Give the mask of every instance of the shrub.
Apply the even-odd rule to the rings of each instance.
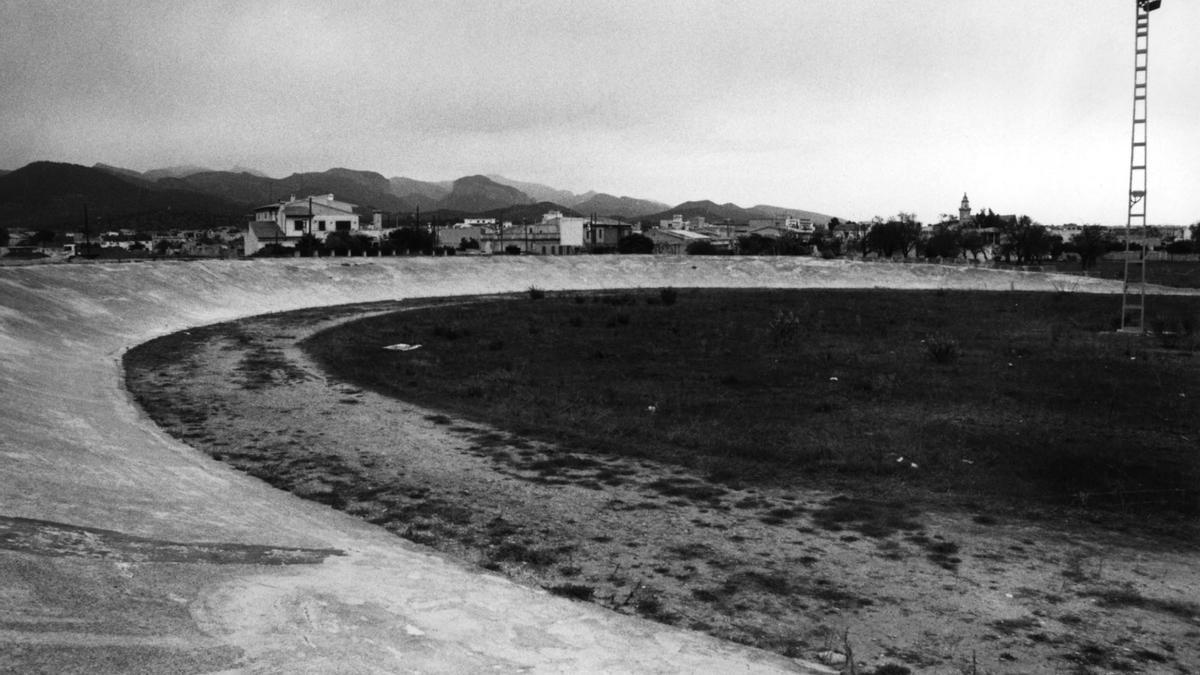
[[[530,286],[528,290],[528,294],[531,300],[539,300],[545,298],[545,291],[535,286]]]
[[[617,247],[618,253],[627,254],[651,254],[654,250],[654,243],[652,239],[640,234],[631,234],[619,240]]]
[[[930,335],[926,338],[925,343],[930,357],[935,363],[944,364],[955,362],[959,355],[959,343],[955,338],[949,335],[940,333]]]
[[[594,596],[594,587],[580,584],[562,584],[549,587],[547,590],[553,594],[560,596],[582,601],[591,601]]]
[[[778,347],[786,346],[792,343],[800,333],[801,321],[792,311],[778,310],[768,324],[773,344]]]

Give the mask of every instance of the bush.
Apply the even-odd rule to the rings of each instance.
[[[531,300],[539,300],[545,298],[545,291],[535,286],[531,286],[528,290],[528,295]]]
[[[562,584],[547,588],[552,594],[581,601],[591,601],[594,596],[594,587],[580,584]]]
[[[959,343],[955,338],[949,335],[940,333],[936,333],[927,337],[925,341],[926,347],[931,358],[935,363],[944,364],[955,362],[959,355]]]
[[[801,327],[801,320],[791,311],[778,310],[768,324],[773,344],[778,347],[786,346],[792,343],[799,334]]]
[[[654,250],[654,243],[652,239],[640,234],[632,234],[620,239],[617,245],[617,252],[623,254],[651,254]]]

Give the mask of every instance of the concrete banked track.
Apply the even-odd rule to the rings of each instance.
[[[1113,292],[1114,283],[962,268],[801,260],[626,257],[424,259],[420,258],[33,266],[0,269],[0,671],[301,672],[815,672],[821,668],[552,596],[466,567],[336,511],[294,497],[234,471],[160,432],[123,390],[120,357],[125,349],[162,334],[260,313],[379,300],[544,289],[719,286],[1031,289]]]

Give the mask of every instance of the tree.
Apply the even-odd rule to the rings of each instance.
[[[961,237],[958,228],[950,226],[946,221],[935,226],[933,232],[925,242],[924,249],[925,258],[957,258],[962,250]]]
[[[713,255],[717,254],[717,250],[711,241],[705,240],[697,240],[688,244],[685,252],[689,255]]]
[[[1096,225],[1084,226],[1080,232],[1072,237],[1070,244],[1070,249],[1079,255],[1082,269],[1089,269],[1094,267],[1099,258],[1109,251],[1109,244],[1103,227]]]
[[[436,242],[433,234],[419,227],[403,227],[390,232],[388,236],[389,240],[397,252],[408,254],[419,253],[432,254]]]
[[[10,237],[8,230],[4,227],[0,227],[0,246],[8,246]]]
[[[738,251],[744,255],[771,255],[775,253],[777,249],[776,242],[773,238],[764,237],[758,234],[749,234],[751,235],[738,237]]]
[[[1176,240],[1166,246],[1166,252],[1171,255],[1191,254],[1195,248],[1192,241],[1186,240]]]
[[[366,255],[377,254],[378,249],[378,245],[374,237],[366,234],[356,233],[351,235],[351,251],[356,255]]]
[[[325,239],[324,248],[336,255],[361,255],[375,250],[375,241],[369,235],[347,231],[335,231],[328,234]]]
[[[312,257],[321,247],[321,243],[319,239],[311,233],[304,233],[297,243],[296,248],[303,257]]]
[[[906,257],[919,240],[921,233],[921,225],[912,214],[902,212],[894,218],[885,222],[876,222],[868,232],[864,244],[864,253],[873,251],[884,257],[892,257],[896,252]]]
[[[1004,224],[1001,229],[1000,251],[1007,263],[1014,255],[1018,263],[1037,262],[1050,255],[1055,247],[1055,243],[1044,226],[1033,221],[1025,214],[1014,220],[1001,219]],[[1061,238],[1057,244],[1061,245]]]
[[[625,254],[651,254],[654,250],[654,244],[653,240],[646,236],[641,234],[634,233],[621,238],[618,242],[617,247],[618,253]]]
[[[982,233],[977,228],[971,227],[963,229],[960,233],[960,238],[959,245],[964,254],[970,253],[973,259],[977,261],[980,254],[984,254],[986,260],[986,242]]]

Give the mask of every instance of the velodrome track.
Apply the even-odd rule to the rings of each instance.
[[[0,671],[301,672],[822,672],[819,667],[551,596],[460,565],[376,527],[250,479],[163,434],[138,410],[122,387],[121,354],[131,346],[177,330],[264,313],[381,300],[547,289],[662,287],[857,287],[1120,292],[1120,282],[986,269],[799,259],[620,256],[573,257],[381,258],[47,265],[0,268]]]

